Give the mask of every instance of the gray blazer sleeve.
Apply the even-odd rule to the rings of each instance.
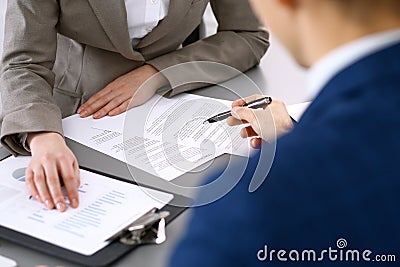
[[[260,23],[255,16],[247,0],[211,0],[211,5],[216,18],[218,22],[218,29],[216,34],[207,38],[198,41],[181,49],[148,61],[147,63],[153,66],[160,71],[181,63],[199,61],[204,61],[215,62],[225,64],[242,72],[246,71],[258,64],[269,47],[269,35],[267,31],[261,27]],[[205,85],[200,83],[177,87],[173,90],[170,95],[174,95],[184,91],[190,90]],[[202,69],[201,71],[203,78],[211,81],[215,81],[215,73]],[[169,77],[169,72],[163,73],[172,84],[173,77]],[[233,77],[221,77],[220,81],[226,80]]]
[[[57,33],[56,29],[59,15],[58,0],[35,1],[25,0],[10,0],[7,7],[3,55],[1,65],[2,66],[0,84],[3,112],[1,118],[1,143],[14,154],[29,154],[19,142],[18,134],[28,132],[50,131],[62,134],[61,113],[53,99],[52,94],[55,79],[52,69],[55,61],[57,45]]]

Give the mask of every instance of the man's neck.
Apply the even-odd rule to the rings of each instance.
[[[326,22],[316,22],[310,26],[308,37],[304,46],[308,48],[305,52],[307,56],[309,64],[313,65],[323,57],[337,48],[366,36],[382,32],[398,29],[400,28],[400,18],[392,19],[389,17],[375,23],[376,19],[365,25],[360,26],[360,23],[356,23],[353,21],[328,18],[324,20]]]
[[[353,64],[359,60],[367,56],[386,48],[399,43],[400,41],[400,28],[384,32],[380,32],[366,36],[345,44],[331,51],[315,63],[309,72],[309,79],[308,86],[309,96],[312,100],[318,93],[335,74]]]

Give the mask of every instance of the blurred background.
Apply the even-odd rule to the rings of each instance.
[[[7,1],[5,0],[0,0],[0,44],[3,44],[3,39],[4,27],[4,16],[6,12]],[[3,51],[3,45],[2,45],[0,49],[0,52]]]
[[[261,62],[262,70],[264,74],[265,81],[262,83],[266,87],[260,88],[264,93],[273,92],[273,97],[284,100],[286,104],[295,104],[308,101],[306,86],[307,85],[306,78],[306,71],[298,66],[294,61],[289,54],[276,38],[275,39],[272,33],[270,40],[271,46],[267,53],[263,58]],[[216,32],[217,22],[209,5],[204,17],[206,37]]]
[[[0,56],[2,53],[3,42],[4,30],[4,23],[5,19],[6,3],[8,1],[4,0],[0,0]],[[1,94],[0,95],[0,113],[2,109],[1,100]],[[1,148],[1,143],[0,146]],[[0,91],[1,92],[1,88]]]
[[[5,0],[0,0],[0,45],[1,43],[0,50],[0,55],[2,51],[3,38],[4,32],[4,23],[5,17],[6,5],[7,1]]]

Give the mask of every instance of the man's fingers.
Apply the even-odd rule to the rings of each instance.
[[[232,102],[232,108],[235,107],[239,107],[244,105],[245,103],[246,105],[246,101],[243,99],[238,99]]]
[[[248,122],[254,126],[257,121],[257,119],[254,114],[253,110],[249,109],[250,108],[238,107],[234,107],[231,112],[233,117],[239,120],[244,120]]]
[[[262,121],[260,120],[263,120],[267,111],[262,109],[253,109],[242,107],[239,108],[235,107],[232,111],[232,115],[236,117],[237,119],[241,119],[247,121],[250,125],[253,131],[249,136],[259,136],[264,137],[262,131],[268,131],[268,129],[262,129],[261,124],[262,126]],[[254,131],[257,134],[253,134]]]
[[[251,126],[250,126],[243,128],[240,133],[241,137],[244,138],[259,136],[254,130]]]
[[[237,106],[241,106],[245,105],[245,104],[258,99],[265,97],[265,96],[260,94],[256,94],[245,98],[239,99],[236,100],[232,102],[232,108]]]
[[[232,102],[232,107],[241,106],[245,105],[245,104],[255,100],[260,99],[266,96],[265,95],[257,94],[256,94],[245,98],[239,99]]]
[[[59,168],[61,176],[64,182],[64,186],[70,203],[71,208],[77,208],[79,205],[79,200],[78,189],[80,184],[79,169],[75,163],[74,161],[70,162],[65,161],[61,161],[59,164]]]
[[[227,122],[228,125],[231,126],[235,126],[249,123],[246,121],[237,119],[232,116],[230,117],[228,117]]]
[[[252,147],[256,149],[259,149],[261,147],[262,143],[262,139],[257,137],[256,138],[252,138],[250,141],[251,148]]]
[[[266,97],[267,96],[259,94],[255,94],[253,95],[252,95],[248,97],[244,98],[244,100],[247,104],[248,103],[252,101]]]
[[[47,184],[50,194],[52,198],[52,201],[57,210],[61,212],[65,211],[67,207],[66,206],[64,197],[61,188],[60,179],[57,168],[55,164],[54,160],[50,160],[46,159],[43,162],[44,172],[46,176]],[[65,158],[64,158],[60,160],[65,160]]]

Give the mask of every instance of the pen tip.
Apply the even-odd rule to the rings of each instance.
[[[202,123],[204,124],[209,124],[209,121],[207,120]]]

